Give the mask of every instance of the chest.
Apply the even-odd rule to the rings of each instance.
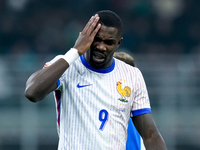
[[[78,103],[87,107],[98,110],[105,109],[110,110],[116,113],[117,111],[119,114],[124,113],[130,113],[131,106],[133,103],[132,96],[133,98],[133,88],[129,78],[127,76],[117,75],[115,73],[105,74],[96,74],[92,72],[88,72],[83,74],[78,73],[70,77],[69,75],[69,78],[70,82],[68,82],[66,86],[66,90],[73,102]]]

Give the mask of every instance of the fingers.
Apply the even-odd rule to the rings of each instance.
[[[101,27],[101,26],[100,22],[92,33],[93,34],[91,34],[94,38],[95,36]]]
[[[93,33],[94,29],[96,30],[97,28],[94,28],[97,26],[98,28],[97,24],[98,20],[99,22],[99,17],[97,13],[95,16],[92,16],[88,23],[87,23],[85,27],[81,33],[82,34],[86,34],[91,35],[89,34]],[[99,31],[99,28],[98,29]]]
[[[86,25],[82,32],[83,34],[87,33],[88,29],[90,25],[93,21],[95,16],[92,16]]]

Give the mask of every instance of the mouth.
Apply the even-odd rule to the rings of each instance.
[[[94,53],[93,51],[93,57],[92,57],[94,62],[100,63],[104,61],[105,59],[105,55],[99,52],[95,51]]]

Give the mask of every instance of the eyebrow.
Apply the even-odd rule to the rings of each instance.
[[[111,39],[105,39],[104,41],[102,38],[100,38],[100,37],[96,36],[97,39],[99,39],[105,43],[110,45],[110,44],[116,44],[118,42],[115,39],[111,38]],[[111,43],[109,44],[109,43]]]
[[[113,42],[111,43],[115,44],[116,42],[116,40],[112,39],[108,39],[106,40],[103,41]]]
[[[96,35],[96,38],[98,38],[102,40],[103,41],[111,41],[115,42],[116,41],[113,37],[107,38],[109,39],[104,40],[98,35]]]

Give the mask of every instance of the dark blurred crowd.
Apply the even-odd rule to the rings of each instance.
[[[51,53],[62,54],[66,52],[69,48],[73,46],[76,39],[79,33],[84,27],[91,15],[100,10],[107,9],[115,11],[122,19],[124,26],[124,31],[123,35],[124,39],[120,48],[130,51],[133,53],[172,53],[179,54],[200,52],[199,48],[200,36],[200,0],[77,0],[79,1],[71,0],[0,0],[0,54],[8,54],[29,53],[42,54]]]

